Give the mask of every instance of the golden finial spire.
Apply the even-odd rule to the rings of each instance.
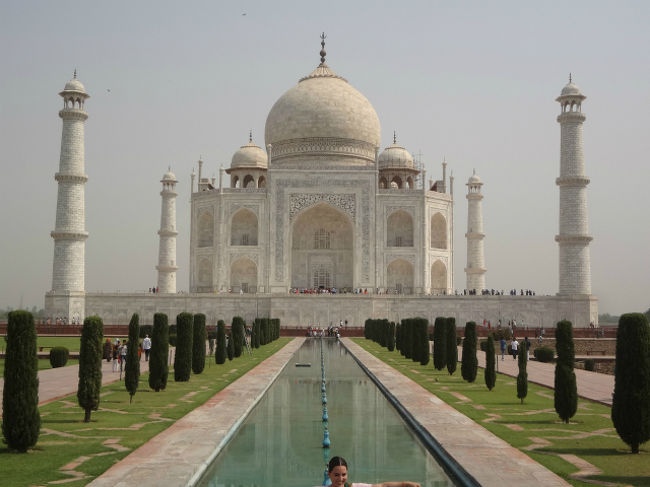
[[[327,36],[326,36],[324,32],[320,35],[321,41],[321,47],[320,56],[321,64],[325,64],[325,58],[326,54],[325,47],[325,40]]]

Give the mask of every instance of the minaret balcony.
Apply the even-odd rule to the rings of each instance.
[[[56,173],[54,177],[56,181],[60,182],[85,183],[89,180],[87,175],[82,175],[68,174]]]
[[[565,112],[558,115],[557,120],[560,123],[567,122],[571,122],[580,123],[586,121],[586,116],[581,112]]]
[[[169,237],[176,237],[178,234],[178,232],[172,230],[168,230],[162,229],[158,231],[158,235],[160,236]]]
[[[88,114],[84,110],[75,108],[66,108],[59,111],[59,115],[61,119],[68,120],[77,120],[84,121],[88,118]]]
[[[572,244],[570,243],[579,244],[587,244],[594,239],[589,235],[574,235],[569,234],[565,235],[555,235],[555,241],[561,244],[565,243]]]
[[[55,230],[50,233],[51,237],[56,240],[75,240],[82,241],[88,238],[88,232],[75,232],[57,231]]]
[[[576,175],[572,176],[568,176],[560,177],[556,178],[556,185],[561,186],[580,187],[588,185],[590,183],[590,179],[585,176],[581,176]]]

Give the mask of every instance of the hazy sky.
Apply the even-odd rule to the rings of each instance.
[[[121,1],[100,2],[3,0],[0,4],[0,151],[2,158],[0,186],[0,306],[42,306],[44,293],[51,288],[54,225],[61,130],[61,91],[75,69],[91,97],[86,103],[86,231],[86,291],[145,290],[156,283],[161,178],[169,165],[178,177],[178,289],[188,290],[190,173],[202,154],[207,175],[218,175],[219,166],[228,167],[233,153],[247,141],[250,128],[256,143],[262,147],[265,119],[273,103],[319,63],[320,32],[327,32],[327,64],[371,100],[382,123],[382,147],[389,145],[396,129],[399,142],[416,155],[420,151],[429,177],[439,179],[444,156],[455,177],[455,287],[465,287],[466,183],[474,167],[482,180],[487,285],[498,289],[533,288],[541,295],[558,292],[558,189],[560,134],[557,97],[570,74],[586,96],[584,136],[590,222],[592,285],[601,312],[645,311],[650,305],[650,225],[648,197],[650,175],[650,1],[451,2],[447,1],[205,2]]]

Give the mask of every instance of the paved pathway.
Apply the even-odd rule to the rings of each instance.
[[[575,369],[578,393],[580,397],[590,399],[611,406],[612,404],[612,396],[614,389],[614,376],[579,369]],[[532,360],[527,365],[528,381],[554,388],[554,376],[555,364],[549,363],[544,363]],[[518,363],[510,356],[506,355],[504,361],[499,354],[498,366],[499,372],[515,377],[518,375]],[[477,354],[480,367],[485,367],[485,353],[480,351]],[[462,348],[458,347],[459,359],[460,361],[462,356]]]
[[[70,365],[70,366],[40,370],[38,373],[39,381],[39,404],[44,404],[77,392],[79,365]],[[107,362],[103,359],[102,364],[102,384],[105,385],[119,380],[119,371],[113,372],[112,370],[113,362]],[[140,363],[141,373],[148,372],[148,364],[143,357]],[[2,396],[4,385],[4,380],[0,378],[0,397]],[[2,406],[0,403],[0,414],[2,410]]]

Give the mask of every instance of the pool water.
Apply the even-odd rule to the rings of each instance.
[[[329,431],[331,444],[329,452],[322,448],[323,436],[321,393],[321,339],[313,338],[306,341],[209,468],[199,484],[201,487],[260,486],[305,487],[321,485],[325,468],[325,460],[333,456],[341,456],[348,461],[350,480],[357,482],[374,483],[393,480],[408,480],[420,482],[423,487],[449,486],[453,484],[432,456],[427,452],[386,399],[342,345],[334,339],[323,339],[322,348],[324,353]],[[311,363],[311,367],[295,367],[296,363]]]

